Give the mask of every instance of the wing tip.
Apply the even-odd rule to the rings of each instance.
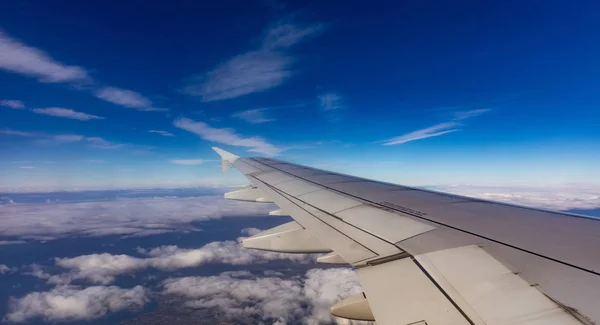
[[[217,147],[210,147],[221,157],[222,161],[222,168],[223,172],[227,172],[233,165],[234,162],[240,157],[222,149]]]

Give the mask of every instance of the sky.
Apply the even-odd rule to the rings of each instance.
[[[333,1],[126,1],[68,1],[6,0],[0,7],[0,191],[11,192],[114,188],[242,185],[247,182],[237,173],[221,174],[213,145],[243,156],[268,156],[325,169],[409,185],[516,186],[600,188],[600,62],[600,20],[596,19],[600,4],[594,1],[501,1],[491,2],[414,0],[389,2],[345,1],[343,6]]]

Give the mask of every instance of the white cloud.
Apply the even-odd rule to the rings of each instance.
[[[147,132],[151,133],[155,133],[159,134],[163,136],[171,137],[174,136],[174,135],[166,131],[158,130],[150,130]]]
[[[258,109],[252,109],[239,112],[232,115],[234,117],[239,118],[246,121],[250,123],[257,124],[273,121],[275,120],[271,118],[269,118],[263,113],[268,109],[264,108],[260,108]]]
[[[171,163],[182,165],[198,165],[208,161],[215,161],[213,160],[194,159],[173,159],[169,161],[173,162]]]
[[[250,51],[236,56],[220,64],[214,69],[202,75],[192,78],[182,90],[189,95],[200,96],[206,102],[234,98],[257,92],[261,92],[279,86],[292,75],[291,65],[294,61],[294,57],[283,51],[323,29],[323,25],[317,25],[299,26],[290,22],[281,21],[264,33],[262,43],[259,49]]]
[[[576,209],[587,210],[596,209],[600,208],[600,191],[598,188],[568,187],[517,187],[462,185],[455,185],[453,186],[429,186],[430,189],[461,195],[495,201],[560,211]]]
[[[115,143],[111,142],[99,137],[90,137],[86,139],[93,147],[94,147],[102,149],[119,149],[125,147],[126,145],[122,143]]]
[[[0,100],[0,106],[8,107],[14,109],[20,109],[24,108],[24,104],[22,101],[18,100]]]
[[[6,274],[7,273],[11,271],[11,268],[4,264],[0,264],[0,275]]]
[[[27,132],[9,129],[5,128],[5,129],[0,130],[0,134],[13,135],[27,137],[34,137],[38,135],[38,134],[30,132]]]
[[[31,166],[21,166],[18,168],[25,169],[32,169],[35,167]]]
[[[458,129],[459,123],[455,122],[445,122],[447,123],[442,123],[423,129],[415,131],[383,141],[383,145],[391,145],[402,144],[408,142],[431,137],[434,137],[449,133],[458,131],[461,129]]]
[[[27,243],[26,241],[18,240],[0,240],[0,246],[7,245],[23,244]]]
[[[42,114],[59,117],[81,120],[85,121],[95,119],[103,119],[105,118],[93,115],[75,111],[71,109],[64,108],[58,107],[51,107],[49,108],[36,108],[31,111],[36,112],[34,113]]]
[[[275,50],[288,48],[298,43],[306,38],[314,35],[322,31],[326,27],[322,24],[318,24],[303,26],[299,26],[288,21],[280,21],[271,28],[267,30],[264,36],[262,48]]]
[[[129,236],[133,235],[142,236],[156,234],[157,232],[190,231],[197,230],[190,223],[197,221],[219,219],[225,216],[267,215],[274,207],[269,204],[258,204],[247,202],[227,200],[219,196],[202,196],[196,197],[178,198],[174,197],[156,198],[136,198],[120,199],[113,201],[70,203],[55,203],[50,206],[43,204],[14,205],[6,204],[0,210],[0,219],[2,223],[0,230],[0,236],[27,238],[42,238],[46,240],[57,238],[73,236],[99,236],[112,235]]]
[[[30,47],[10,37],[0,30],[0,69],[36,78],[41,82],[55,83],[72,82],[82,82],[91,80],[84,68],[77,66],[68,66],[56,61],[43,52],[35,48]]]
[[[234,130],[226,128],[221,129],[217,128],[214,128],[203,122],[198,122],[185,118],[182,118],[175,120],[174,125],[179,128],[183,129],[196,134],[205,140],[233,146],[248,147],[250,152],[256,152],[271,156],[277,155],[281,150],[281,149],[269,143],[261,137],[255,137],[245,138],[236,134]]]
[[[262,251],[244,249],[240,243],[232,241],[210,242],[199,249],[185,249],[174,246],[160,246],[149,251],[142,249],[137,249],[147,257],[136,257],[128,255],[113,255],[108,253],[84,255],[71,258],[55,258],[56,266],[69,270],[68,272],[51,275],[44,273],[32,273],[32,275],[46,279],[53,284],[68,284],[75,280],[83,279],[93,283],[98,283],[106,285],[114,282],[116,276],[138,272],[150,268],[166,271],[173,271],[184,268],[196,267],[207,264],[219,264],[244,265],[269,262],[275,260],[288,260],[303,263],[313,263],[317,255],[309,254],[286,254]]]
[[[278,52],[264,51],[256,51],[242,54],[232,58],[218,66],[213,70],[202,76],[193,78],[191,82],[183,88],[184,92],[190,95],[199,96],[206,102],[234,98],[252,93],[264,91],[278,86],[291,76],[291,72],[289,67],[292,62],[291,58]]]
[[[490,111],[490,109],[476,109],[474,110],[454,112],[454,118],[449,122],[442,123],[426,128],[408,133],[401,136],[394,137],[380,142],[384,145],[394,145],[406,143],[412,141],[433,137],[439,136],[450,133],[461,131],[459,128],[461,125],[460,121],[462,121],[472,117],[475,117]]]
[[[85,321],[99,318],[107,314],[127,310],[136,310],[144,306],[149,300],[147,290],[140,286],[126,289],[114,286],[94,286],[83,289],[76,286],[59,286],[50,291],[44,292],[32,292],[21,298],[11,298],[8,312],[4,320],[10,322],[19,323],[26,322],[32,319],[40,318],[48,322],[73,321]]]
[[[462,120],[467,119],[473,117],[475,117],[488,112],[492,110],[490,109],[473,109],[475,110],[463,111],[459,111],[454,113],[454,120]]]
[[[320,95],[319,94],[318,100],[319,98],[320,107],[324,110],[336,110],[344,107],[342,103],[342,96],[336,93],[325,93]]]
[[[346,320],[337,319],[330,314],[329,309],[335,303],[350,295],[361,292],[355,273],[351,269],[341,268],[323,270],[319,269],[308,270],[303,278],[284,279],[274,274],[264,277],[260,277],[244,274],[240,277],[233,274],[223,273],[219,276],[201,277],[188,277],[164,280],[163,285],[165,294],[182,296],[187,299],[186,306],[195,309],[219,309],[230,317],[249,319],[257,316],[263,321],[276,321],[276,324],[299,323],[310,325],[338,323],[339,324],[349,324]]]
[[[165,111],[166,109],[152,107],[152,101],[140,94],[136,92],[130,90],[122,89],[114,87],[106,87],[97,90],[94,94],[97,97],[103,100],[122,106],[130,108],[134,108],[143,111]]]

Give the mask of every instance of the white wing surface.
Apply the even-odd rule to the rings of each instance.
[[[293,253],[328,253],[317,260],[324,263],[349,264],[356,268],[364,293],[348,298],[332,307],[333,315],[351,319],[374,320],[381,325],[429,325],[480,324],[495,325],[600,324],[600,221],[589,217],[541,210],[379,182],[266,158],[241,158],[218,148],[213,149],[223,158],[223,171],[235,167],[249,179],[251,186],[226,194],[225,198],[261,202],[273,202],[281,208],[270,214],[291,216],[294,221],[263,232],[245,240],[243,244],[248,248]]]

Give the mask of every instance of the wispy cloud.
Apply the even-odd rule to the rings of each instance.
[[[25,169],[32,169],[35,167],[31,166],[21,166],[18,168]]]
[[[154,107],[151,101],[139,93],[129,90],[122,89],[114,87],[101,87],[102,84],[93,79],[83,67],[77,66],[67,65],[52,58],[42,51],[33,47],[28,46],[4,33],[1,29],[0,32],[0,69],[30,77],[37,78],[38,81],[46,83],[66,83],[76,85],[86,85],[86,87],[75,87],[83,91],[91,91],[97,97],[105,101],[122,106],[136,109],[142,111],[164,111],[167,109]],[[10,106],[16,104],[15,103],[5,105],[12,108],[21,108]]]
[[[121,143],[117,143],[111,142],[100,137],[92,137],[85,139],[94,147],[104,149],[117,149],[122,148],[127,145]]]
[[[270,118],[265,115],[265,110],[266,112],[267,108],[260,108],[258,109],[252,109],[239,112],[232,115],[234,117],[239,118],[246,121],[250,123],[257,124],[273,121],[275,120],[271,118]]]
[[[17,40],[10,37],[0,29],[0,69],[36,78],[41,82],[52,83],[66,83],[91,81],[91,79],[84,68],[77,66],[72,66],[66,65],[51,58],[44,52],[32,47],[26,45]]]
[[[105,161],[105,160],[89,159],[88,160],[84,160],[85,162],[94,163],[104,163]]]
[[[24,108],[24,104],[22,101],[18,100],[0,100],[0,106],[8,107],[14,109],[20,109]]]
[[[344,107],[342,102],[343,100],[342,96],[336,93],[328,92],[330,93],[325,93],[318,96],[319,103],[321,108],[324,110],[336,110]]]
[[[38,135],[37,133],[21,131],[5,128],[0,130],[0,134],[13,135],[27,137],[34,137]]]
[[[198,165],[207,162],[212,162],[216,160],[193,159],[173,159],[169,161],[173,162],[171,163],[182,165]]]
[[[94,119],[104,119],[104,117],[88,114],[82,112],[78,112],[71,109],[64,108],[58,107],[51,107],[49,108],[36,108],[31,111],[35,112],[35,113],[53,116],[74,119],[79,120],[86,121]]]
[[[455,112],[454,117],[452,121],[438,124],[402,135],[379,142],[385,145],[392,145],[403,144],[412,141],[433,137],[439,136],[450,133],[456,132],[462,130],[459,128],[462,124],[460,122],[472,117],[475,117],[490,111],[490,109],[477,109],[473,110]]]
[[[152,133],[156,133],[161,135],[164,136],[170,137],[174,136],[173,134],[166,131],[158,130],[150,130],[147,132]]]
[[[391,145],[402,144],[408,142],[426,138],[438,136],[449,133],[458,131],[460,130],[455,127],[459,127],[459,123],[453,122],[445,122],[447,123],[442,123],[423,129],[415,131],[399,136],[389,139],[384,141],[383,145]]]
[[[459,111],[454,113],[454,120],[458,121],[460,120],[464,120],[473,117],[475,117],[488,112],[492,110],[490,109],[485,108],[487,109],[479,109],[463,111]]]
[[[291,65],[295,61],[293,56],[287,53],[290,47],[323,29],[323,25],[313,25],[301,26],[288,22],[282,21],[265,31],[260,48],[236,56],[220,64],[213,70],[201,75],[191,78],[182,89],[184,93],[195,96],[199,96],[206,102],[234,98],[257,92],[261,92],[278,86],[285,82],[292,74]]]
[[[168,109],[153,107],[152,101],[140,94],[134,91],[112,87],[104,87],[94,92],[95,96],[103,100],[122,106],[130,108],[134,108],[141,111],[165,111]]]
[[[180,118],[175,121],[174,125],[179,128],[183,129],[196,134],[205,140],[229,145],[249,148],[248,151],[262,153],[266,155],[273,156],[280,153],[281,149],[272,144],[269,143],[264,139],[260,137],[252,137],[246,138],[236,134],[233,129],[225,128],[214,128],[203,122],[197,122],[187,118]]]

